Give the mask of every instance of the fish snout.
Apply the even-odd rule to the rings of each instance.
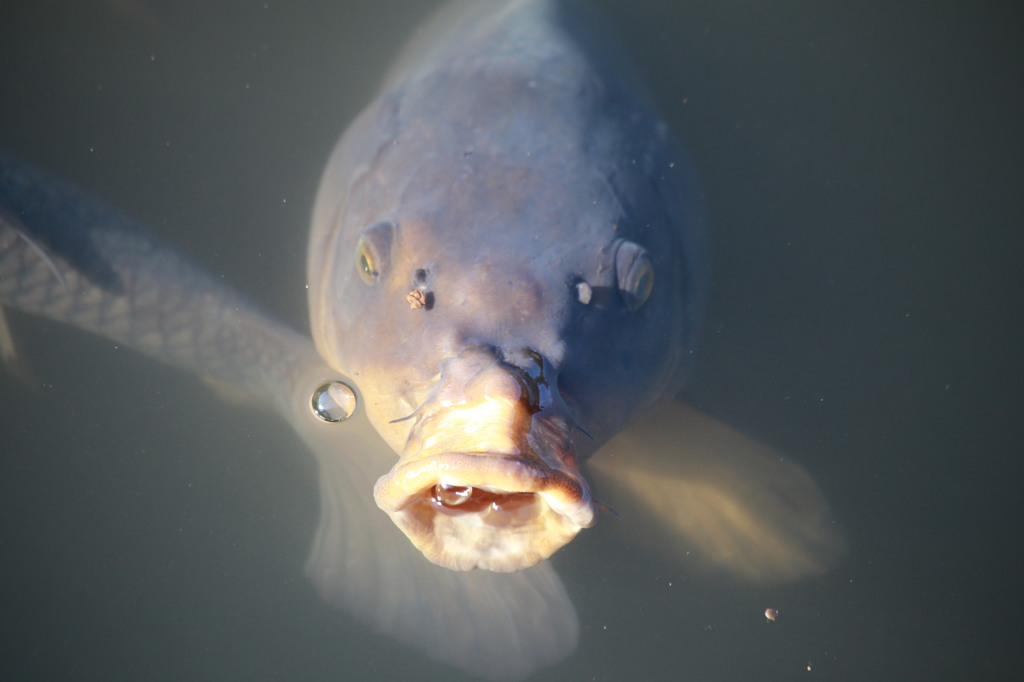
[[[454,369],[420,412],[398,463],[375,484],[374,499],[429,561],[458,571],[479,568],[497,571],[513,571],[526,568],[550,556],[595,521],[595,502],[576,464],[570,423],[556,407],[543,407],[537,381],[520,368],[500,361],[478,365],[453,386],[451,376],[460,376]]]

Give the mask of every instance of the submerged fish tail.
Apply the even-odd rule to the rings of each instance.
[[[82,191],[27,164],[0,154],[0,305],[60,321],[105,337],[174,366],[223,382],[271,394],[287,371],[281,360],[315,361],[315,352],[301,336],[264,316],[244,298],[198,268],[185,257],[159,241],[125,215]]]

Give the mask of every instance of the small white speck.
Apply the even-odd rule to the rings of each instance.
[[[585,282],[579,282],[576,286],[577,299],[580,303],[585,305],[589,304],[592,298],[592,288]]]

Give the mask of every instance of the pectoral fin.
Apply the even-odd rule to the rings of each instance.
[[[622,530],[672,553],[689,566],[725,572],[750,581],[764,583],[790,581],[821,573],[842,553],[843,543],[819,488],[800,466],[706,415],[677,401],[661,406],[608,443],[588,464],[595,475],[595,492],[623,515]]]
[[[388,634],[438,660],[491,679],[519,679],[570,654],[575,648],[578,630],[577,616],[557,574],[547,562],[521,572],[455,571],[441,568],[427,561],[372,500],[374,481],[389,469],[397,457],[360,413],[341,424],[313,423],[298,429],[317,457],[322,508],[320,521],[306,571],[323,598],[360,617],[381,633]]]

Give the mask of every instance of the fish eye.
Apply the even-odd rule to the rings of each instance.
[[[654,272],[653,265],[645,249],[635,243],[625,240],[621,240],[616,250],[615,261],[617,284],[626,306],[629,311],[635,311],[644,305],[652,293],[654,284]]]
[[[355,262],[356,271],[364,283],[369,286],[375,285],[386,271],[389,264],[391,241],[394,226],[391,222],[382,221],[373,224],[363,230],[356,247]]]
[[[355,412],[357,400],[354,390],[344,382],[338,381],[332,381],[319,385],[312,395],[311,406],[314,415],[323,421],[333,423],[346,420]]]
[[[361,237],[357,246],[356,265],[357,271],[364,283],[368,285],[373,285],[379,277],[380,273],[377,267],[378,260],[371,245]]]

